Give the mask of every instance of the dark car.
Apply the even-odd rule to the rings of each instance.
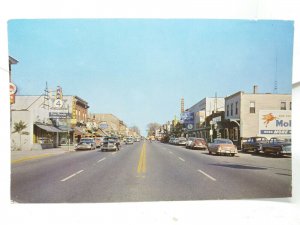
[[[103,141],[103,144],[101,148],[101,151],[109,151],[111,150],[116,151],[120,150],[120,143],[118,138],[110,137],[105,137]]]
[[[265,137],[251,137],[247,139],[246,140],[246,141],[242,143],[242,151],[245,152],[251,151],[257,153],[259,153],[262,149],[262,145],[268,143],[268,139]]]
[[[262,145],[262,149],[263,153],[268,154],[273,154],[277,156],[287,155],[291,155],[291,139],[287,139],[274,137],[269,140],[269,143],[264,144]]]

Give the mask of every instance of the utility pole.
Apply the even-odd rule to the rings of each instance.
[[[68,151],[70,151],[70,125],[69,121],[70,123],[69,118],[69,105],[68,103],[68,107],[67,120],[67,126],[68,132],[67,130],[68,134]]]

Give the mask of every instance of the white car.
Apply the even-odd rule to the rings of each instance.
[[[96,144],[93,138],[81,138],[80,142],[79,143],[75,145],[75,149],[76,151],[79,150],[91,150],[96,149]]]
[[[186,148],[191,148],[191,145],[195,139],[195,137],[189,137],[186,142]]]

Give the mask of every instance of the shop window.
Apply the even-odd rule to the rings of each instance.
[[[231,140],[236,141],[238,141],[239,136],[238,132],[238,128],[236,127],[234,127],[233,130],[233,139]]]
[[[234,139],[234,134],[233,129],[230,129],[229,132],[229,139],[232,140]]]
[[[225,128],[224,131],[224,138],[228,139],[229,137],[229,133],[228,128]]]
[[[227,110],[227,116],[229,116],[229,106],[228,104],[226,108]]]
[[[286,110],[286,102],[281,102],[281,106],[280,109],[282,110]]]
[[[250,102],[250,113],[255,113],[255,102]]]

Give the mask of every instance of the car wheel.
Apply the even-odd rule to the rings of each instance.
[[[211,153],[213,152],[209,151],[209,155],[213,154]]]
[[[236,155],[233,153],[229,154],[233,157]]]

